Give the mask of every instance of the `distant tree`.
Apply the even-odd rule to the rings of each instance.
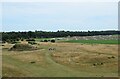
[[[75,36],[87,36],[102,35],[117,35],[115,34],[119,35],[118,34],[120,35],[120,31],[111,30],[109,31],[87,31],[89,32],[81,31],[61,31],[53,32],[39,31],[36,30],[35,32],[30,31],[26,32],[0,32],[1,35],[2,33],[2,41],[6,42],[11,40],[22,39],[20,38],[25,39],[27,39],[32,40],[28,38],[34,38],[32,39],[37,38],[50,38],[63,37],[72,36],[70,37]],[[32,41],[34,41],[33,39]]]

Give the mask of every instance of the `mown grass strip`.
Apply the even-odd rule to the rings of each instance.
[[[63,42],[74,43],[82,43],[95,44],[120,44],[120,42],[117,40],[67,40],[69,41],[65,41]]]

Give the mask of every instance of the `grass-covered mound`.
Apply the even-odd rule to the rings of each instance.
[[[16,44],[8,50],[13,51],[27,51],[36,50],[37,48],[37,47],[27,44]]]

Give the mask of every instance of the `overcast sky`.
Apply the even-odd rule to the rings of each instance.
[[[2,3],[2,25],[3,31],[24,31],[33,30],[31,31],[38,30],[52,31],[63,30],[79,31],[96,30],[114,30],[118,29],[118,3],[116,2],[96,2],[92,1],[94,2],[7,2]],[[6,1],[8,0],[4,0]]]
[[[120,0],[0,0],[2,2],[118,2]]]

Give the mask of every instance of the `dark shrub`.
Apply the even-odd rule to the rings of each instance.
[[[31,64],[36,63],[35,61],[32,61],[30,62]]]
[[[16,41],[19,41],[19,39],[16,39]]]
[[[103,65],[103,63],[99,63],[102,65]]]
[[[115,58],[113,55],[111,58]]]
[[[51,40],[52,43],[55,43],[55,40]]]
[[[44,42],[48,42],[48,40],[44,40]]]
[[[22,42],[24,39],[21,39]]]
[[[93,65],[94,66],[96,66],[95,62]]]

